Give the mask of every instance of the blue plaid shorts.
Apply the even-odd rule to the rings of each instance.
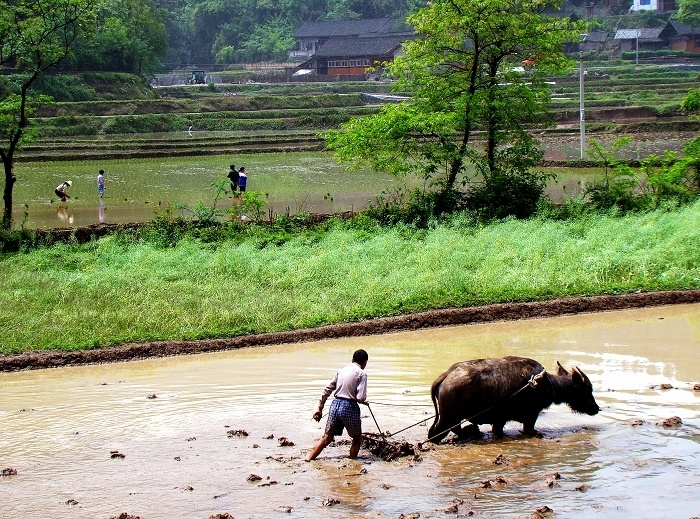
[[[358,402],[337,398],[335,398],[331,404],[325,430],[326,434],[333,436],[341,435],[344,427],[347,431],[348,435],[354,438],[362,435],[360,412]]]

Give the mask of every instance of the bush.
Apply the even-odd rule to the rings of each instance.
[[[426,228],[431,221],[464,209],[464,193],[454,189],[444,188],[432,191],[427,191],[417,188],[409,191],[401,189],[390,193],[385,192],[376,199],[364,213],[369,217],[375,219],[385,225],[392,225],[398,223],[409,224],[419,228]]]
[[[512,216],[521,219],[528,218],[536,212],[539,202],[543,195],[547,180],[536,174],[528,172],[495,172],[486,176],[481,184],[469,190],[466,199],[466,207],[480,215],[484,220],[500,219]]]
[[[57,102],[72,101],[88,101],[96,99],[97,95],[96,91],[85,83],[81,77],[73,75],[57,74],[43,74],[38,77],[32,88],[37,91],[50,96]]]

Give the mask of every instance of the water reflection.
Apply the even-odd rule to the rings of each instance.
[[[67,224],[72,225],[74,221],[74,217],[73,216],[72,211],[69,212],[68,208],[64,206],[59,206],[57,212],[57,216],[59,220]]]
[[[106,221],[105,209],[105,205],[103,201],[101,199],[98,205],[98,219],[99,223],[105,223]]]

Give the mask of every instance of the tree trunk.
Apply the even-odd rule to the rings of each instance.
[[[13,195],[13,186],[16,181],[16,178],[13,173],[13,162],[11,157],[3,157],[3,162],[5,174],[5,184],[3,196],[4,205],[4,209],[2,223],[2,228],[10,230],[12,223]]]
[[[497,120],[498,116],[495,109],[495,90],[498,86],[497,76],[498,72],[498,61],[490,62],[489,72],[490,82],[488,93],[487,128],[487,162],[489,172],[492,176],[496,169],[495,158],[497,143],[497,134],[496,136],[498,122]]]

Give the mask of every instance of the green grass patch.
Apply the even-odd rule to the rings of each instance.
[[[246,230],[219,242],[186,237],[168,248],[158,241],[158,227],[152,228],[148,239],[114,235],[85,245],[58,245],[1,257],[0,304],[1,354],[48,348],[71,350],[125,342],[164,339],[191,339],[276,331],[447,307],[460,307],[508,301],[531,301],[566,296],[700,288],[700,202],[673,212],[655,212],[617,217],[600,215],[562,221],[539,220],[505,221],[480,227],[464,214],[424,231],[405,226],[382,227],[363,216],[311,230],[293,232],[283,229]]]

